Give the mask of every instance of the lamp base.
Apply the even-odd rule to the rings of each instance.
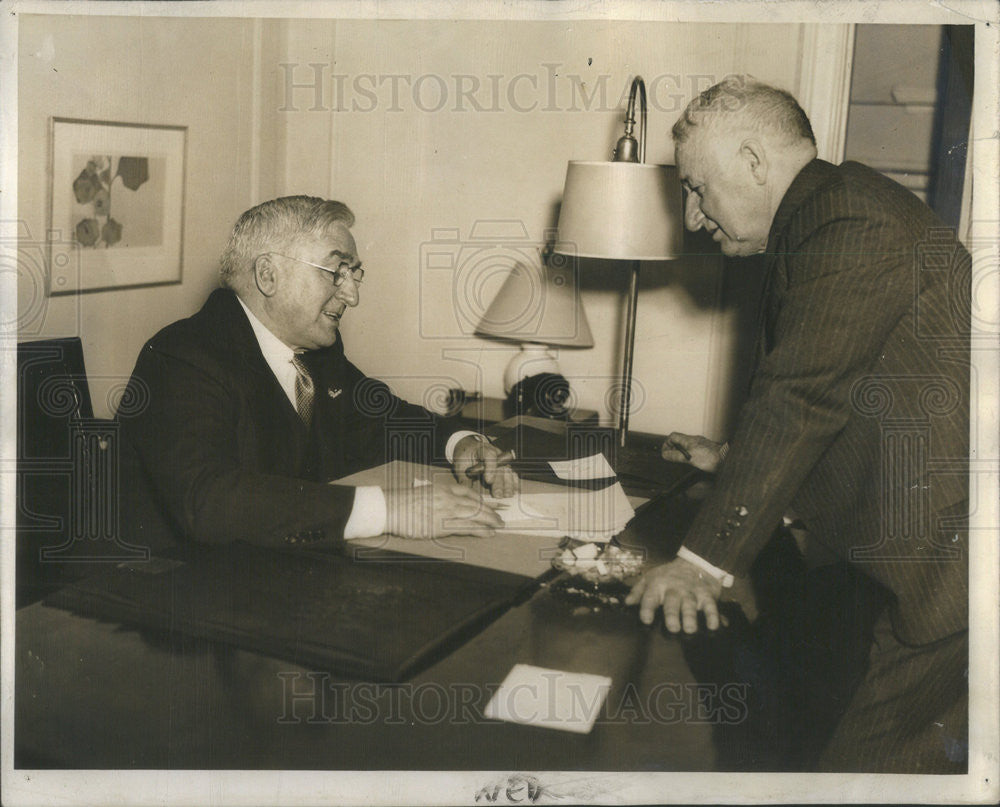
[[[542,373],[526,378],[516,384],[508,397],[505,407],[508,416],[525,415],[554,419],[566,419],[569,415],[568,405],[570,398],[569,384],[563,376],[557,373]]]
[[[554,355],[545,345],[527,343],[522,345],[520,351],[512,358],[505,371],[504,386],[507,397],[504,409],[508,416],[523,415],[561,419],[567,417],[567,404],[570,398],[569,384],[561,374]]]
[[[521,345],[520,351],[512,357],[504,372],[504,393],[509,396],[517,384],[526,378],[543,373],[559,374],[560,370],[555,357],[545,345],[528,343]]]

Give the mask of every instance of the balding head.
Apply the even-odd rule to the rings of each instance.
[[[762,137],[775,144],[792,149],[815,150],[816,142],[809,120],[793,96],[787,92],[763,83],[748,75],[729,77],[703,92],[691,101],[672,129],[673,140],[678,144],[686,142],[696,131],[708,133],[724,131],[731,134],[737,131]]]

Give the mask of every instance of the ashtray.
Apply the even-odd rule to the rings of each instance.
[[[640,553],[625,549],[614,543],[605,544],[585,543],[570,541],[565,545],[561,554],[553,558],[552,565],[567,574],[550,584],[549,590],[560,599],[583,605],[623,606],[625,599],[642,568],[644,557]]]
[[[558,579],[549,586],[550,593],[559,599],[575,605],[590,607],[599,606],[623,607],[631,586],[621,581],[613,581],[598,583],[576,576],[568,576]]]

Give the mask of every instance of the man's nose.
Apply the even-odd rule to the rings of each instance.
[[[704,216],[701,211],[700,206],[700,201],[697,195],[693,193],[688,193],[685,200],[685,227],[691,231],[696,231],[702,227],[704,220]]]
[[[359,302],[359,283],[350,275],[344,277],[341,283],[336,290],[335,297],[346,305],[352,307],[357,306]]]

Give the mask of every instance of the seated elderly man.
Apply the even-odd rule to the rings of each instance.
[[[237,222],[221,261],[222,288],[213,291],[200,311],[159,331],[142,349],[129,384],[129,406],[119,410],[125,456],[123,534],[131,543],[158,549],[181,539],[218,544],[239,540],[261,545],[289,545],[365,537],[390,532],[406,538],[430,538],[450,533],[489,533],[501,520],[471,487],[474,475],[499,498],[513,495],[518,484],[504,454],[478,434],[456,431],[449,421],[396,398],[384,384],[366,376],[346,358],[338,326],[347,309],[356,306],[364,273],[350,229],[355,217],[344,203],[297,195],[265,202],[245,212]],[[462,485],[450,484],[401,489],[328,485],[328,481],[395,459],[426,462],[447,457]]]

